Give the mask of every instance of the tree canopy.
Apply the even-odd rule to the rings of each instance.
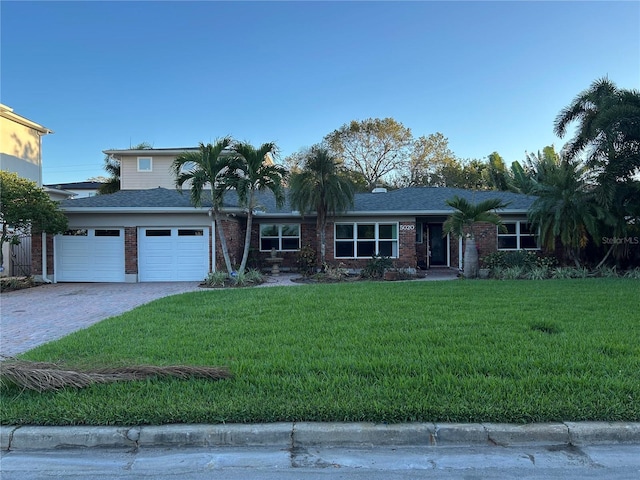
[[[413,140],[410,129],[391,118],[371,118],[361,121],[352,121],[327,135],[324,140],[332,154],[343,162],[346,168],[353,170],[361,174],[367,183],[369,190],[373,189],[390,174],[398,170],[402,170],[407,164],[409,149]]]
[[[19,177],[16,173],[0,170],[0,218],[2,222],[2,233],[0,237],[0,264],[3,264],[2,247],[6,243],[18,244],[21,233],[32,231],[40,231],[53,234],[62,233],[67,229],[68,222],[66,217],[59,207],[57,203],[53,201],[43,189],[38,187],[35,182]]]

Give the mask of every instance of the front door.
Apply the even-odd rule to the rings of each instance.
[[[443,238],[443,228],[442,224],[428,224],[428,246],[430,254],[428,261],[429,266],[446,266],[447,252],[446,247],[446,238]]]

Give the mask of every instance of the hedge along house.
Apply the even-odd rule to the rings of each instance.
[[[114,194],[67,200],[60,203],[69,220],[69,231],[48,239],[44,246],[39,235],[33,238],[34,259],[47,258],[47,273],[50,280],[58,282],[107,282],[202,281],[210,271],[225,267],[209,204],[205,199],[201,208],[193,208],[188,191],[176,192],[169,166],[178,154],[191,149],[107,150],[121,161],[121,191]],[[442,225],[452,210],[445,201],[457,195],[474,202],[497,197],[510,204],[501,213],[508,230],[503,235],[494,225],[477,225],[475,231],[480,257],[498,249],[537,248],[538,238],[528,227],[525,214],[535,198],[508,192],[472,191],[450,188],[414,187],[390,191],[379,189],[371,193],[356,194],[353,208],[328,222],[326,257],[328,263],[356,270],[363,268],[373,255],[389,256],[398,268],[462,268],[463,240],[442,235]],[[302,216],[287,203],[278,209],[272,194],[259,194],[260,208],[255,211],[249,267],[268,268],[266,260],[274,248],[283,259],[282,269],[295,269],[299,250],[307,245],[319,251],[319,237],[314,214]],[[223,205],[225,232],[232,262],[238,264],[242,255],[246,224],[246,211],[241,208],[234,192],[228,192]],[[33,267],[35,274],[42,274],[42,261],[35,260]]]

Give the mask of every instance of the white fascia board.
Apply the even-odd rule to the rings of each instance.
[[[77,207],[60,207],[64,212],[71,213],[172,213],[195,214],[206,214],[211,209],[207,208],[194,208],[172,207],[163,208],[161,207],[152,207],[148,208],[144,207]]]
[[[198,148],[187,147],[189,148],[173,149],[141,149],[113,150],[104,150],[103,153],[109,155],[117,157],[128,156],[176,156],[186,152],[198,151]]]
[[[208,214],[211,209],[208,207],[153,207],[60,207],[64,212],[69,213],[133,213],[137,214],[144,213],[152,213],[156,214],[161,213],[201,214]],[[241,214],[246,213],[243,209],[224,209],[220,212],[223,214]]]

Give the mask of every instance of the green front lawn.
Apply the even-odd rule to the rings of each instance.
[[[370,282],[253,289],[208,290],[162,299],[29,352],[24,358],[78,365],[151,364],[228,365],[236,378],[224,381],[157,379],[43,393],[20,390],[14,386],[2,386],[0,421],[4,424],[93,425],[301,421],[350,421],[405,422],[409,421],[520,422],[599,420],[640,421],[640,282],[634,279],[603,279],[523,281]]]

